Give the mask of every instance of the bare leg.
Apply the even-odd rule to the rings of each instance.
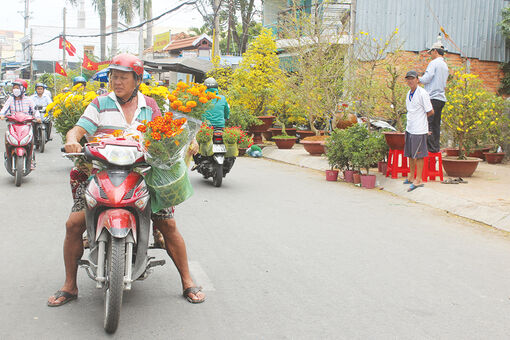
[[[66,223],[66,233],[63,250],[64,254],[65,274],[66,276],[64,284],[61,290],[72,294],[78,294],[77,279],[77,271],[78,267],[77,262],[83,254],[83,245],[82,236],[86,228],[85,214],[84,210],[79,212],[72,212],[69,217]],[[54,296],[50,296],[48,300],[49,304],[57,304],[62,301],[64,297],[55,300]]]
[[[422,158],[415,160],[416,164],[417,173],[416,178],[414,182],[414,185],[418,185],[422,183],[422,175],[424,164],[424,159]]]
[[[189,271],[187,255],[185,243],[176,225],[175,219],[158,220],[154,221],[154,225],[160,230],[163,235],[167,252],[177,268],[181,277],[181,281],[183,289],[184,290],[195,285],[192,279]],[[198,301],[205,298],[205,294],[200,292],[196,294],[190,294],[190,296],[193,300]]]
[[[408,175],[408,180],[409,182],[413,182],[414,180],[414,174],[416,166],[416,159],[409,158],[410,164],[410,171]]]

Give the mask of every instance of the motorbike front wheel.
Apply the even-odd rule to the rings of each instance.
[[[19,187],[20,186],[22,182],[23,172],[23,166],[25,163],[25,156],[16,156],[15,159],[16,164],[15,167],[15,185]]]
[[[41,129],[40,131],[39,148],[40,153],[44,153],[46,141],[46,131]]]
[[[104,324],[104,328],[107,333],[114,333],[118,326],[122,302],[124,283],[125,255],[125,239],[119,239],[111,237],[108,247],[106,262],[107,260],[107,283],[105,293],[105,303]]]
[[[223,173],[223,164],[217,164],[216,166],[215,173],[213,179],[213,185],[216,187],[220,187],[222,183]]]

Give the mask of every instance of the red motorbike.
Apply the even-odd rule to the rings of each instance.
[[[15,185],[20,186],[22,182],[22,178],[31,172],[31,165],[33,154],[34,140],[32,122],[35,118],[22,112],[15,112],[14,114],[6,116],[8,123],[8,127],[5,136],[5,151],[4,155],[5,161],[5,166],[9,174],[15,177]]]
[[[156,260],[148,255],[151,215],[150,196],[141,172],[151,169],[145,162],[141,144],[137,141],[120,138],[108,138],[96,143],[89,143],[84,146],[83,153],[66,154],[66,156],[83,156],[94,164],[94,173],[85,192],[86,206],[86,224],[90,251],[87,259],[80,260],[79,265],[86,269],[88,276],[96,282],[96,288],[104,289],[105,300],[104,328],[109,333],[115,332],[118,326],[124,290],[130,290],[133,281],[145,279],[152,271],[152,267],[165,264],[165,260]]]

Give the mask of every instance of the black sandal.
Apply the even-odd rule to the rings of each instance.
[[[190,287],[184,290],[183,295],[190,303],[196,304],[204,302],[206,298],[205,297],[202,299],[198,300],[194,300],[190,297],[187,295],[191,293],[191,294],[196,295],[197,293],[202,291],[202,287],[198,287],[194,286],[196,287]]]
[[[55,298],[55,300],[57,300],[62,297],[64,297],[64,300],[60,301],[62,302],[51,304],[48,300],[47,305],[47,306],[52,307],[58,307],[63,305],[73,300],[76,300],[78,296],[77,294],[73,294],[63,291],[59,290],[53,295]]]

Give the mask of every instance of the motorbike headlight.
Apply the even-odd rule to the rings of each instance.
[[[9,143],[13,145],[18,145],[18,141],[9,133],[6,133],[6,136]]]
[[[24,145],[28,143],[31,139],[32,138],[32,134],[30,132],[28,135],[23,138],[20,142],[20,145]]]
[[[141,210],[144,210],[147,205],[148,202],[150,197],[151,196],[147,195],[139,199],[135,202],[136,207]]]
[[[92,208],[96,206],[97,202],[91,194],[87,191],[85,193],[85,199],[87,204],[89,208]]]

